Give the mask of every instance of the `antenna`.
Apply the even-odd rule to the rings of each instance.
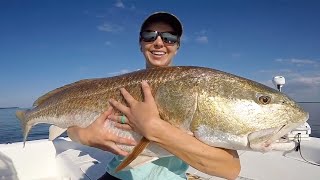
[[[274,85],[275,85],[277,89],[281,92],[281,89],[282,87],[285,83],[285,78],[282,76],[277,76],[273,77],[273,81],[272,79]]]

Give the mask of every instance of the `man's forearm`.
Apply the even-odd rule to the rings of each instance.
[[[225,178],[230,179],[235,179],[238,175],[240,171],[240,161],[237,152],[233,150],[228,150],[209,146],[201,142],[194,137],[189,135],[181,130],[175,127],[164,121],[153,130],[151,140],[157,142],[161,146],[170,152],[183,160],[198,170],[208,174]],[[164,130],[171,133],[164,133],[163,134]]]

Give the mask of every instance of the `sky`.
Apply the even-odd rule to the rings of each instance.
[[[166,11],[174,14],[183,22],[184,33],[179,51],[174,60],[174,65],[184,66],[188,65],[209,67],[227,72],[253,80],[272,87],[272,77],[278,75],[284,76],[287,84],[282,88],[283,92],[299,102],[303,101],[320,102],[320,1],[314,0],[261,0],[257,1],[241,0],[223,0],[207,1],[203,0],[175,1],[167,0],[157,1],[141,0],[137,1],[129,0],[33,0],[0,0],[0,107],[16,106],[21,107],[30,107],[37,98],[49,91],[59,87],[82,79],[114,76],[144,68],[145,64],[144,58],[139,49],[138,38],[141,23],[150,14],[157,11]]]

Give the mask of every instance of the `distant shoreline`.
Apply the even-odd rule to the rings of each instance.
[[[320,103],[320,102],[312,102],[307,101],[303,102],[297,102],[300,103]]]
[[[0,107],[0,109],[16,109],[20,107],[18,107]]]

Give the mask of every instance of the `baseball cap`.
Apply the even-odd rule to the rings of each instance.
[[[140,32],[141,32],[147,28],[150,24],[154,22],[158,22],[160,21],[165,22],[169,24],[175,30],[179,37],[181,37],[183,30],[182,25],[180,21],[175,15],[165,12],[156,12],[152,14],[147,18],[146,18],[141,27]]]

